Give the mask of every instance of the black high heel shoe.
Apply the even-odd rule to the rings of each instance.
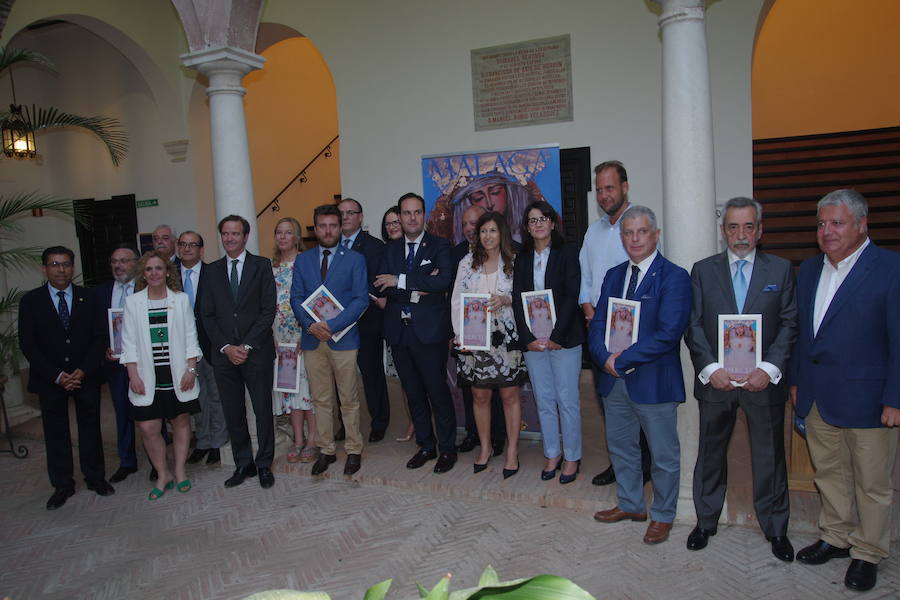
[[[568,475],[560,473],[559,480],[560,484],[568,484],[574,482],[577,478],[578,474],[580,471],[581,460],[580,459],[577,461],[577,465],[575,473]]]
[[[476,474],[486,470],[487,467],[490,460],[490,456],[487,461],[484,463],[476,463],[478,462],[473,463],[473,473]]]
[[[554,469],[549,471],[541,470],[541,480],[548,481],[554,478],[556,471],[560,470],[564,457],[560,456]]]
[[[519,465],[517,462],[517,466],[515,469],[511,469],[503,468],[502,472],[503,478],[504,480],[509,478],[518,473],[519,469]]]

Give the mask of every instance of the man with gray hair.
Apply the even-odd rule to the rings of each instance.
[[[862,195],[853,190],[835,190],[821,199],[817,208],[817,240],[823,254],[804,261],[799,269],[797,294],[799,334],[790,369],[790,395],[798,416],[805,418],[808,444],[822,505],[819,518],[820,540],[796,553],[798,562],[817,565],[842,556],[852,558],[845,576],[845,586],[858,592],[870,589],[876,585],[878,563],[888,556],[891,534],[891,516],[893,500],[892,472],[896,455],[900,417],[900,254],[875,246],[867,236],[867,204]]]
[[[744,412],[749,430],[753,480],[753,498],[757,519],[777,559],[793,562],[794,551],[787,536],[789,504],[783,430],[786,388],[781,379],[797,332],[794,276],[790,261],[758,251],[757,244],[762,235],[762,207],[751,198],[737,197],[726,202],[722,218],[721,233],[728,246],[725,251],[697,262],[691,272],[693,298],[690,322],[685,336],[697,377],[694,383],[694,395],[698,400],[700,413],[698,454],[694,472],[693,495],[698,523],[687,539],[688,550],[702,550],[716,532],[725,497],[727,481],[727,453],[739,406]],[[730,357],[719,363],[725,351],[720,348],[720,315],[761,316],[759,331],[746,326],[753,322],[733,318],[725,331],[750,332],[748,348],[760,347],[761,362],[736,365]]]
[[[176,254],[176,244],[177,238],[175,230],[171,226],[164,224],[160,224],[153,231],[152,236],[153,248],[162,254],[177,265],[179,264],[179,259]]]
[[[633,204],[621,217],[621,239],[629,259],[607,271],[589,329],[588,343],[592,359],[603,368],[598,387],[603,398],[610,456],[616,475],[618,506],[595,513],[595,521],[610,523],[624,520],[643,521],[647,519],[641,463],[640,430],[644,430],[651,452],[653,493],[652,519],[644,537],[645,544],[658,544],[668,539],[676,511],[680,473],[680,448],[677,430],[677,407],[685,398],[679,349],[680,341],[688,322],[691,310],[691,283],[687,271],[662,257],[657,248],[660,233],[653,210]],[[607,306],[617,301],[627,314],[631,309],[622,299],[640,304],[639,320],[630,312],[632,326],[637,320],[637,341],[610,348],[607,344]]]

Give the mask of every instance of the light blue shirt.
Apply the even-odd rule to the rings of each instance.
[[[73,287],[71,284],[64,290],[59,290],[52,286],[49,282],[47,286],[54,307],[59,310],[58,306],[59,302],[58,292],[62,291],[66,294],[64,296],[70,316],[72,313],[73,291]]]
[[[350,236],[342,236],[341,240],[340,245],[343,246],[345,240],[349,240],[348,249],[351,249],[362,229],[359,229]]]
[[[534,251],[533,280],[534,290],[540,290],[545,289],[545,277],[546,269],[550,254],[551,247],[549,245],[541,252]]]

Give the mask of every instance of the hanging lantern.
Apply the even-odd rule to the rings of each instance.
[[[2,141],[4,154],[9,157],[22,158],[34,158],[36,154],[36,148],[32,129],[23,117],[21,106],[10,105],[10,114],[2,125]]]

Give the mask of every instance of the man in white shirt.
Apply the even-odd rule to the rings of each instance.
[[[579,256],[581,275],[579,301],[583,309],[586,323],[590,323],[594,316],[595,308],[600,296],[601,285],[608,270],[628,259],[621,240],[619,219],[629,206],[628,195],[629,187],[627,171],[619,160],[609,160],[595,166],[595,187],[597,206],[605,214],[587,228]],[[616,481],[614,469],[611,462],[607,469],[594,477],[592,481],[593,485],[607,485]],[[645,435],[641,430],[642,465],[645,482],[649,480],[650,457]],[[592,363],[597,398],[603,411],[602,397],[599,391],[600,369]]]

